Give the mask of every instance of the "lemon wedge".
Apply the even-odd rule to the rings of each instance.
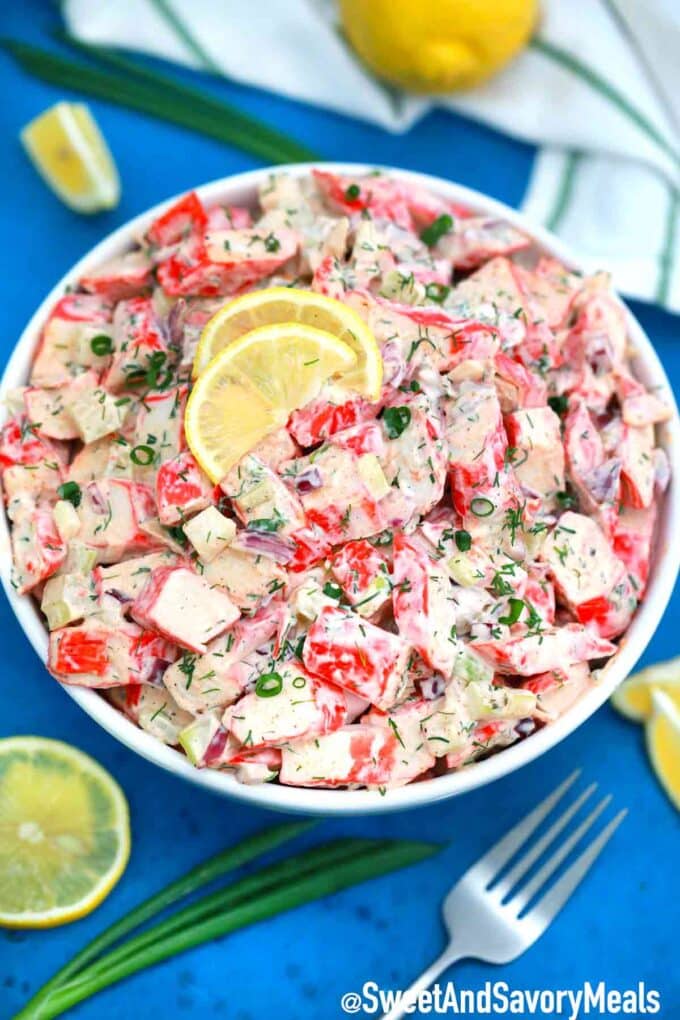
[[[106,143],[87,105],[79,103],[59,102],[29,123],[22,131],[20,137],[28,156],[48,185],[70,208],[83,213],[91,213],[115,207],[120,199],[120,183],[116,166]]]
[[[315,397],[327,380],[346,374],[356,365],[357,355],[352,348],[329,333],[310,326],[290,322],[263,326],[252,330],[231,343],[212,359],[196,380],[186,407],[185,431],[188,444],[197,461],[213,482],[218,483],[238,460],[269,433],[285,424],[292,410],[303,406]]]
[[[91,912],[113,888],[127,864],[130,844],[128,806],[120,787],[93,759],[63,742],[36,737],[15,737],[0,740],[0,926],[33,928],[50,927],[75,920]]]
[[[397,87],[421,93],[444,93],[473,86],[494,74],[527,44],[536,23],[539,6],[537,0],[438,0],[437,4],[412,0],[340,0],[339,8],[345,35],[359,56],[372,71]]]
[[[340,385],[360,393],[370,400],[377,400],[380,395],[382,382],[382,359],[377,342],[372,332],[356,312],[338,300],[310,291],[285,287],[274,287],[247,293],[230,302],[217,312],[204,327],[194,361],[194,376],[198,375],[219,352],[251,330],[262,326],[289,323],[300,323],[329,333],[353,349],[358,357],[355,366],[339,380]]]
[[[653,691],[657,689],[665,692],[680,711],[680,657],[650,666],[633,675],[617,688],[611,698],[612,705],[626,717],[637,722],[643,722],[651,716]]]
[[[648,752],[654,769],[662,785],[677,808],[680,809],[680,710],[668,694],[661,690],[655,689],[652,698],[653,712],[645,727],[645,733]]]

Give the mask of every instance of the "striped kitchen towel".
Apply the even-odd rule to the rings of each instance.
[[[122,0],[118,3],[91,4],[91,0],[64,0],[63,9],[69,31],[84,41],[143,51],[377,123],[392,131],[405,131],[433,105],[455,110],[539,146],[522,208],[531,218],[550,227],[577,251],[588,268],[608,268],[622,292],[680,313],[680,5],[676,0],[543,0],[540,27],[529,48],[496,78],[469,92],[429,99],[400,93],[377,82],[356,59],[339,32],[334,0],[259,0],[252,5],[236,0]]]

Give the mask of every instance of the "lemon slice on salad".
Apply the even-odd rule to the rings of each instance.
[[[251,330],[268,325],[297,323],[325,331],[353,349],[357,356],[356,365],[339,380],[340,385],[356,391],[371,400],[378,400],[382,383],[382,360],[377,342],[371,330],[355,311],[340,301],[312,291],[279,286],[251,292],[234,299],[217,312],[204,327],[194,361],[194,376],[198,375],[219,352]]]
[[[0,739],[0,926],[38,928],[64,924],[90,913],[116,884],[128,861],[130,844],[128,806],[122,791],[113,778],[90,757],[61,741],[29,736]]]
[[[656,689],[652,695],[653,714],[646,724],[645,733],[648,752],[654,769],[662,785],[677,808],[680,809],[680,709],[666,692]]]
[[[239,459],[268,434],[286,423],[291,411],[303,406],[316,396],[326,381],[346,374],[356,365],[357,356],[352,348],[328,332],[306,325],[287,322],[264,326],[252,330],[231,343],[215,356],[197,378],[187,404],[185,419],[185,431],[188,444],[197,461],[213,482],[218,483]]]
[[[80,103],[59,102],[29,123],[22,131],[20,137],[29,157],[50,188],[71,208],[81,213],[91,213],[115,207],[120,199],[120,182],[116,167],[107,145],[87,105]]]
[[[680,711],[680,657],[650,666],[633,675],[617,688],[611,698],[612,705],[626,717],[637,722],[643,722],[652,715],[653,690],[657,689],[665,692]]]

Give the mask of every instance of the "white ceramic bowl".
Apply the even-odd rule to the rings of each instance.
[[[435,802],[484,785],[530,762],[563,739],[599,708],[634,666],[656,629],[672,592],[680,560],[680,544],[672,535],[672,521],[680,519],[680,423],[670,384],[649,339],[631,313],[627,312],[631,340],[636,351],[635,372],[644,383],[653,387],[675,409],[673,419],[660,430],[661,440],[671,463],[672,481],[661,511],[654,560],[647,595],[620,644],[620,651],[608,662],[597,685],[556,722],[486,760],[472,764],[457,772],[400,788],[381,796],[378,792],[317,790],[266,784],[251,787],[240,784],[229,773],[195,769],[181,753],[160,743],[123,716],[95,691],[66,685],[63,689],[107,731],[131,749],[173,773],[210,790],[271,809],[298,813],[338,815],[386,812]],[[109,258],[122,254],[158,215],[176,200],[177,195],[120,227],[89,252],[59,282],[37,310],[18,341],[0,383],[0,400],[8,390],[27,383],[33,353],[49,310],[68,285]],[[507,220],[532,237],[539,247],[573,268],[579,268],[578,259],[548,232],[534,226],[516,211],[473,190],[427,175],[385,168],[390,174],[419,184],[448,199]],[[46,626],[35,602],[29,596],[18,596],[10,585],[11,559],[8,524],[4,513],[0,515],[0,574],[7,597],[24,631],[40,658],[46,662],[48,642]],[[264,168],[215,181],[196,189],[206,204],[224,203],[253,205],[258,185],[271,171]],[[351,164],[327,164],[328,169],[348,173],[361,173],[375,168]],[[283,168],[296,175],[308,174],[311,165],[300,164]]]

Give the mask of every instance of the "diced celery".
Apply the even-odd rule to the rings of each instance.
[[[371,496],[375,501],[379,501],[390,492],[390,486],[386,478],[379,460],[375,454],[368,453],[359,457],[357,466],[358,472]]]
[[[450,558],[447,562],[447,566],[450,574],[454,581],[462,587],[473,587],[479,585],[479,569],[474,564],[471,558],[463,552],[459,552]]]
[[[206,752],[213,738],[219,729],[220,725],[219,719],[214,715],[206,714],[196,718],[179,732],[178,741],[190,761],[195,765],[199,766],[203,764]]]
[[[493,678],[494,672],[493,667],[467,645],[461,645],[456,658],[453,669],[453,674],[460,677],[467,683],[475,682],[490,683]]]
[[[55,524],[61,538],[66,542],[75,537],[79,532],[81,525],[79,517],[76,509],[71,502],[64,500],[58,500],[54,507],[53,512]]]

